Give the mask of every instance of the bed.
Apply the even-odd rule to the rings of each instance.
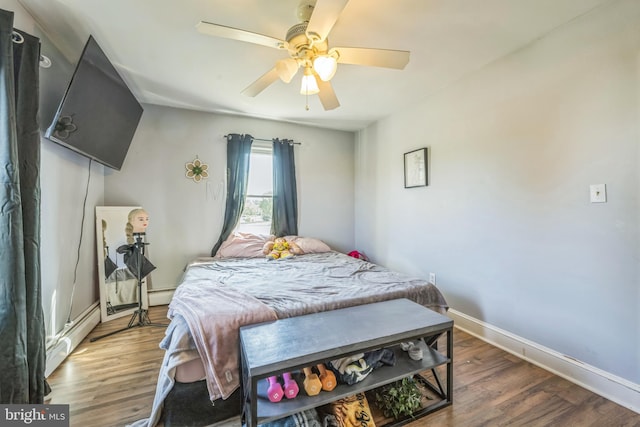
[[[294,241],[304,250],[304,254],[280,260],[267,260],[262,253],[262,247],[267,237],[236,233],[222,245],[215,258],[198,258],[189,264],[169,306],[168,316],[171,321],[161,345],[165,352],[150,418],[136,422],[133,426],[155,426],[162,416],[165,426],[207,425],[240,414],[238,329],[244,325],[400,298],[407,298],[438,312],[445,313],[448,307],[443,296],[437,288],[424,280],[395,272],[381,266],[334,251],[317,239],[289,236],[288,240]]]

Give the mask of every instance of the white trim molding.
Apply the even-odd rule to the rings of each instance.
[[[455,327],[501,349],[595,393],[635,412],[640,414],[640,385],[627,380],[528,340],[450,308],[447,315],[454,320]]]
[[[49,376],[82,341],[100,322],[100,309],[99,304],[97,301],[82,313],[73,321],[65,327],[63,331],[53,338],[53,343],[47,347],[46,358],[45,377]]]
[[[168,305],[172,299],[175,289],[164,289],[155,291],[153,290],[148,290],[148,302],[149,306]]]
[[[66,325],[64,329],[54,337],[49,338],[50,341],[47,346],[46,357],[45,377],[49,376],[100,322],[100,309],[99,302],[95,302],[73,321]],[[149,306],[168,305],[176,289],[164,289],[157,291],[149,291],[147,295]]]

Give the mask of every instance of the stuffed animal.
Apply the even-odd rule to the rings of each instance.
[[[298,245],[293,242],[288,242],[284,237],[275,238],[275,240],[266,242],[263,248],[263,252],[268,259],[283,259],[295,255],[299,255],[304,254],[302,250]]]

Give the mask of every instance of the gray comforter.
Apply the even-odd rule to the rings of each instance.
[[[283,318],[399,298],[407,298],[440,313],[446,312],[447,306],[445,299],[437,288],[423,279],[408,276],[368,262],[353,258],[337,252],[310,254],[279,260],[269,260],[262,258],[200,259],[192,263],[187,270],[182,284],[187,284],[191,281],[212,280],[258,299],[274,310],[279,318]]]
[[[205,366],[207,385],[212,400],[230,395],[239,385],[239,370],[237,356],[239,327],[273,318],[284,318],[400,298],[407,298],[435,311],[445,313],[448,307],[443,296],[437,288],[423,279],[412,277],[336,252],[327,252],[293,257],[280,260],[268,260],[264,258],[200,258],[189,265],[169,307],[169,317],[180,323],[186,321],[192,339]],[[154,426],[159,418],[163,400],[173,383],[173,363],[172,369],[161,368],[160,379],[151,418],[134,424]],[[185,340],[177,335],[173,327],[173,335],[165,348],[171,360],[180,360]],[[222,353],[230,357],[219,357]]]

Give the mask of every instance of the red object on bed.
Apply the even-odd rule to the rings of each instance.
[[[366,261],[369,261],[368,257],[364,254],[356,250],[352,251],[347,254],[352,257]]]

